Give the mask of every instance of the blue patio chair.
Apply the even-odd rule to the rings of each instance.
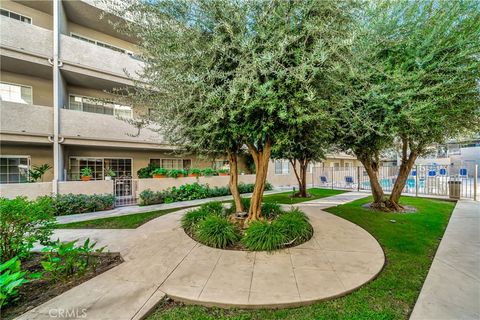
[[[429,170],[428,175],[430,177],[435,177],[436,175],[436,170]]]
[[[468,176],[467,173],[467,169],[465,168],[461,168],[459,171],[459,175],[462,177],[466,177]]]
[[[326,176],[320,176],[320,181],[322,185],[326,185],[328,184],[328,180]]]
[[[352,187],[354,183],[353,177],[349,176],[345,176],[345,182],[347,187]]]
[[[416,170],[413,170],[411,174],[414,178],[415,177],[417,173]]]
[[[440,176],[446,176],[447,172],[448,171],[444,168],[440,168],[439,173]]]

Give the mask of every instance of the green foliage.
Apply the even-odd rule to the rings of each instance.
[[[246,248],[252,251],[270,251],[278,249],[283,247],[288,240],[282,229],[278,224],[262,220],[254,221],[250,224],[245,232],[244,236],[242,241]]]
[[[240,240],[240,234],[238,229],[236,225],[229,221],[228,218],[224,217],[215,214],[211,214],[199,222],[195,230],[195,234],[196,238],[199,242],[211,247],[220,248],[224,248],[233,244]]]
[[[218,169],[217,172],[220,173],[229,173],[229,170],[227,169]]]
[[[80,276],[89,270],[95,271],[98,261],[98,254],[103,252],[104,248],[94,249],[96,243],[90,243],[90,239],[87,238],[82,246],[76,246],[77,240],[69,242],[62,242],[59,240],[49,246],[43,248],[42,250],[45,254],[45,259],[41,262],[42,266],[52,280],[59,281],[65,281],[72,276]]]
[[[201,209],[217,215],[222,215],[224,211],[224,208],[222,203],[218,201],[212,201],[201,205],[200,207]]]
[[[26,272],[22,272],[20,267],[21,263],[18,257],[14,257],[9,260],[1,264],[0,265],[0,308],[1,308],[14,301],[18,294],[18,290],[20,286],[30,281],[26,277]]]
[[[112,209],[115,204],[115,196],[110,194],[100,195],[70,194],[63,195],[61,194],[56,194],[58,195],[41,197],[45,201],[50,201],[54,211],[54,215],[58,216],[83,213],[100,211]]]
[[[147,178],[152,178],[153,176],[153,172],[158,168],[155,164],[151,163],[146,167],[142,168],[137,171],[137,174],[140,179]]]
[[[283,212],[281,208],[281,205],[277,203],[273,203],[265,202],[267,203],[262,203],[261,209],[262,215],[264,218],[269,219],[273,219],[280,215]]]
[[[289,211],[279,215],[275,222],[282,231],[286,238],[286,242],[291,245],[299,244],[304,242],[308,240],[312,237],[313,233],[313,229],[308,221],[308,217],[301,211],[297,207]]]
[[[241,197],[240,200],[244,209],[244,211],[249,209],[250,203],[250,198]],[[230,215],[238,211],[235,205],[235,201],[231,201],[231,205],[230,205],[229,209],[226,210],[226,214]]]
[[[174,202],[200,199],[230,195],[231,193],[229,187],[215,187],[211,188],[208,184],[203,185],[196,182],[192,184],[186,184],[179,187],[173,187],[163,191],[155,192],[149,189],[142,191],[139,196],[140,198],[140,205],[147,205],[163,203],[169,203]],[[254,185],[252,184],[241,184],[237,185],[240,193],[249,193],[253,191]],[[267,183],[264,190],[271,190],[273,185]]]
[[[80,172],[81,172],[81,176],[84,177],[89,176],[89,178],[92,174],[93,173],[91,168],[89,167],[84,167],[86,168],[82,168]]]
[[[157,168],[153,170],[152,174],[155,175],[167,175],[169,174],[169,170],[168,170],[164,168]]]
[[[42,179],[43,176],[46,172],[47,171],[52,168],[49,164],[43,164],[39,166],[33,166],[33,169],[29,169],[29,182],[37,182],[37,181]]]
[[[111,177],[115,177],[116,175],[116,174],[110,167],[107,171],[106,169],[107,173],[106,171],[107,176]]]
[[[18,197],[13,199],[0,198],[0,251],[1,261],[6,261],[16,256],[20,258],[28,256],[30,251],[33,247],[34,243],[39,242],[42,244],[47,244],[53,231],[55,224],[54,211],[49,200],[40,198],[36,201],[30,201],[25,197]]]
[[[177,178],[180,176],[178,175],[183,175],[185,171],[176,169],[172,169],[170,170],[169,170],[167,174],[169,178],[170,177],[173,178]]]
[[[217,171],[211,168],[205,168],[202,170],[202,174],[205,176],[212,176],[217,174]]]
[[[195,168],[190,168],[188,171],[189,174],[201,175],[202,171],[201,169]]]
[[[208,216],[211,215],[211,212],[207,210],[201,209],[203,208],[199,208],[194,210],[189,211],[183,216],[181,221],[181,225],[184,230],[188,232],[192,232],[196,224],[200,221],[204,219]]]

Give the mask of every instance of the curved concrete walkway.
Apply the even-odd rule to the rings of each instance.
[[[126,262],[70,290],[23,315],[20,319],[50,319],[51,310],[86,310],[87,319],[141,319],[166,295],[178,300],[206,305],[243,307],[247,308],[272,307],[278,308],[305,304],[346,294],[372,279],[381,271],[384,263],[384,255],[380,246],[370,234],[356,225],[321,210],[322,205],[305,204],[299,206],[308,214],[315,231],[311,240],[297,247],[271,253],[261,252],[253,253],[215,249],[198,244],[186,235],[179,226],[179,219],[186,210],[163,216],[149,222],[134,230],[86,230],[60,230],[56,235],[65,240],[90,236],[103,245],[108,243],[111,250],[120,251]],[[352,194],[348,199],[342,198],[345,203],[365,196]]]

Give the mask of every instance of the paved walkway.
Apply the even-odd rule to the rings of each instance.
[[[201,204],[213,201],[222,201],[231,200],[233,196],[229,195],[227,196],[219,197],[177,202],[166,204],[162,204],[143,206],[128,206],[120,207],[110,210],[62,216],[58,216],[56,219],[59,224],[64,224],[68,223],[92,220],[120,216],[153,211],[177,208],[182,208],[201,205]],[[285,192],[290,190],[279,189],[277,190],[265,191],[265,195]],[[252,196],[251,192],[246,194],[242,194],[242,196],[247,197]]]
[[[430,319],[434,320],[449,319],[480,319],[480,202],[475,202],[471,200],[458,200],[429,272],[411,316],[410,320]]]
[[[384,254],[379,244],[369,233],[356,225],[336,216],[323,211],[321,203],[313,204],[319,200],[297,205],[307,213],[314,228],[314,238],[300,246],[271,253],[261,252],[245,252],[215,249],[198,244],[185,234],[179,226],[179,220],[186,209],[154,219],[134,230],[58,230],[56,235],[65,240],[88,236],[108,245],[111,251],[119,251],[125,259],[124,263],[70,290],[23,315],[20,319],[49,319],[49,310],[86,310],[88,319],[141,319],[166,295],[177,300],[211,306],[230,306],[250,308],[295,306],[344,295],[374,278],[382,269],[384,262]],[[322,203],[343,203],[364,197],[363,193],[357,195],[351,194],[346,198],[343,194],[332,197],[328,200],[323,199]]]

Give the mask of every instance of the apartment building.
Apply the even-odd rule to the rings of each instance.
[[[122,88],[134,85],[127,74],[134,77],[143,66],[137,55],[136,40],[118,32],[110,22],[121,22],[121,18],[108,14],[100,4],[92,0],[61,1],[45,0],[40,1],[2,0],[0,21],[1,71],[0,143],[1,151],[1,183],[26,182],[28,168],[35,165],[48,164],[54,169],[46,173],[44,181],[79,180],[82,167],[90,167],[93,171],[93,179],[104,179],[106,169],[113,169],[118,177],[136,177],[136,171],[152,162],[167,168],[183,168],[193,166],[210,166],[213,162],[174,153],[174,147],[164,143],[162,137],[154,130],[144,129],[138,134],[137,128],[118,118],[132,118],[137,116],[130,106],[116,103],[108,92],[115,88]]]

